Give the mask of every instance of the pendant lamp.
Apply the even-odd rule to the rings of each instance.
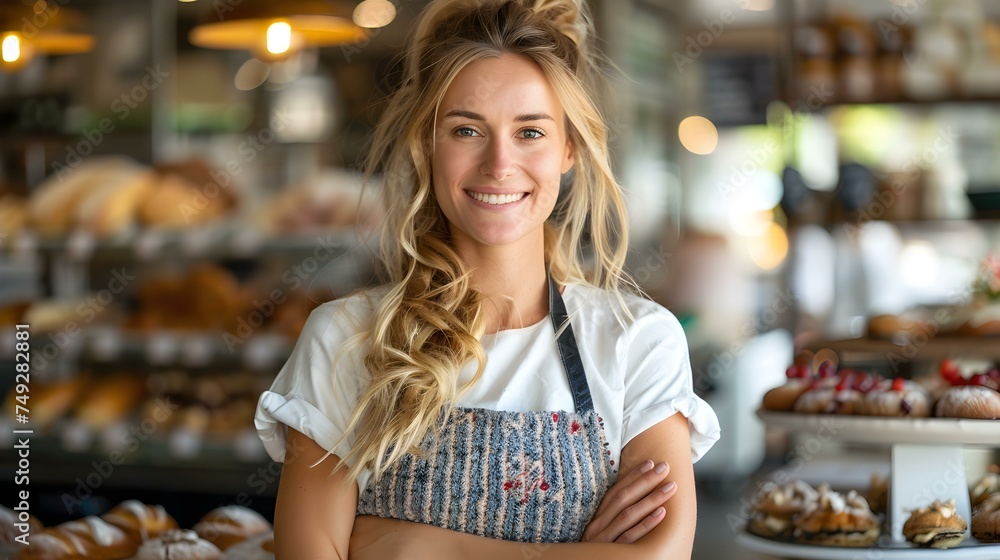
[[[195,27],[189,36],[191,43],[202,48],[248,50],[261,60],[276,61],[285,59],[298,50],[309,47],[323,47],[355,43],[368,37],[368,33],[352,19],[357,3],[334,0],[217,0],[213,5],[213,9],[206,12],[208,18]],[[375,0],[387,4],[393,6],[388,0]]]
[[[81,53],[90,51],[94,44],[94,36],[81,32],[84,20],[79,12],[65,6],[65,2],[38,0],[25,1],[15,0],[0,3],[0,68],[11,71],[21,70],[36,54],[48,54],[57,55]]]

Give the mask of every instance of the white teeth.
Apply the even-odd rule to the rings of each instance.
[[[500,205],[507,204],[518,201],[524,197],[526,193],[522,193],[502,195],[480,193],[471,191],[465,191],[469,196],[479,201],[493,205]]]

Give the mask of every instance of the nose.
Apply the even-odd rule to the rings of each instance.
[[[495,138],[490,140],[486,148],[480,168],[480,173],[485,176],[488,176],[499,182],[503,180],[514,172],[515,166],[512,152],[512,148],[503,138]]]

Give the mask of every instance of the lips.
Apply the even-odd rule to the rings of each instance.
[[[465,192],[469,197],[486,204],[500,206],[513,203],[519,201],[529,194],[523,192],[513,193],[488,193],[466,190]]]

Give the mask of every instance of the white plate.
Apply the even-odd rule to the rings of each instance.
[[[762,408],[757,410],[757,415],[770,426],[778,427],[796,432],[822,435],[839,441],[889,444],[900,443],[956,445],[988,445],[996,448],[1000,442],[1000,420],[982,420],[947,418],[916,418],[810,414],[768,411]]]
[[[1000,545],[990,545],[967,541],[958,547],[946,550],[913,548],[905,544],[868,548],[830,547],[780,542],[762,538],[751,534],[742,529],[736,534],[736,543],[750,550],[779,557],[796,558],[810,560],[866,560],[870,559],[891,560],[995,560],[1000,558]]]

